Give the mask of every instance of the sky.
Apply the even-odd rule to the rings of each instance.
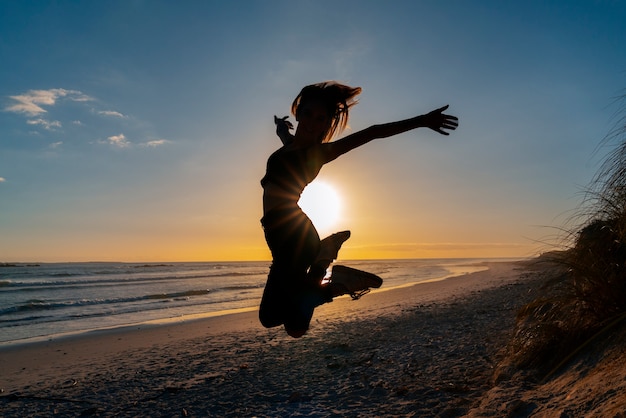
[[[528,257],[552,248],[609,149],[597,146],[616,124],[617,100],[626,90],[626,2],[620,1],[352,1],[114,1],[0,1],[0,262],[137,261],[237,261],[270,259],[259,221],[262,215],[260,183],[268,156],[281,145],[274,133],[273,115],[288,116],[291,102],[303,86],[325,80],[336,80],[363,88],[346,134],[375,124],[404,119],[450,104],[448,112],[459,117],[459,129],[446,137],[423,128],[365,145],[324,167],[318,179],[333,190],[341,205],[322,204],[338,218],[334,224],[320,229],[320,235],[348,228],[353,234],[340,253],[342,259],[385,258]]]

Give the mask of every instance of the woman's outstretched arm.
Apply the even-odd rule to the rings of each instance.
[[[458,125],[458,118],[454,116],[442,113],[449,107],[447,105],[423,115],[408,119],[379,125],[375,125],[328,144],[330,150],[329,161],[334,159],[350,151],[375,139],[384,138],[392,136],[422,127],[429,128],[443,135],[450,135],[446,130],[455,130]]]

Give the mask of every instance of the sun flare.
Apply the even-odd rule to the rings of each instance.
[[[335,189],[327,183],[315,180],[306,187],[303,192],[299,201],[299,205],[311,220],[317,229],[321,236],[336,231],[332,231],[340,219],[341,211],[341,200],[339,195]]]

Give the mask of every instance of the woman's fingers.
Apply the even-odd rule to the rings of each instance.
[[[458,126],[458,118],[454,116],[441,113],[445,110],[450,106],[446,105],[430,113],[432,120],[434,126],[431,126],[431,130],[432,129],[439,133],[443,135],[448,135],[450,134],[443,129],[450,130],[455,130]]]
[[[278,118],[278,117],[274,115],[274,121],[277,126],[279,125],[283,125],[287,127],[289,129],[293,129],[293,124],[288,120],[288,116],[285,116],[281,118]]]
[[[451,116],[447,115],[443,115],[447,118],[443,121],[442,126],[449,129],[456,129],[458,126],[458,118]]]

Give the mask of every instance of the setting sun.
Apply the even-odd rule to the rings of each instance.
[[[332,228],[335,227],[340,218],[341,212],[341,200],[335,188],[327,183],[316,180],[309,184],[304,190],[298,203],[302,209],[309,217],[322,236],[332,232]]]

